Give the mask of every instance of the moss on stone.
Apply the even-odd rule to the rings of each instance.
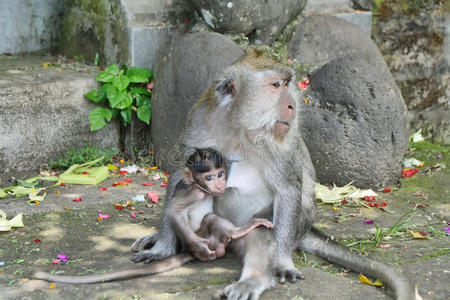
[[[76,56],[82,56],[89,62],[93,62],[97,53],[99,54],[99,63],[104,65],[114,63],[122,63],[126,61],[128,57],[128,43],[125,19],[125,14],[121,8],[119,0],[113,0],[109,1],[103,0],[98,1],[78,0],[70,0],[66,2],[66,12],[61,25],[61,35],[59,48],[62,54],[70,58]]]

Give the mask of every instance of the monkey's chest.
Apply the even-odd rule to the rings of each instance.
[[[214,211],[221,216],[228,219],[237,226],[241,226],[247,223],[255,216],[271,207],[273,200],[273,195],[264,182],[261,172],[249,163],[243,162],[233,162],[230,169],[227,181],[227,187],[225,193],[214,201]]]
[[[202,221],[205,215],[209,213],[213,212],[213,201],[212,197],[208,197],[204,200],[200,201],[198,201],[192,205],[188,212],[188,221],[190,226],[194,232],[198,231],[200,227]]]

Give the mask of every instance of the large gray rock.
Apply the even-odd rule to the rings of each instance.
[[[317,179],[322,183],[335,183],[340,186],[353,181],[356,186],[365,187],[381,187],[396,181],[400,172],[402,157],[406,150],[408,142],[405,106],[396,86],[391,84],[379,70],[358,56],[352,57],[348,56],[331,61],[312,74],[310,85],[304,96],[309,98],[308,104],[302,106],[299,114],[301,131],[310,153],[317,172]]]
[[[225,68],[243,55],[242,50],[233,42],[221,34],[206,32],[187,34],[174,42],[169,52],[161,61],[157,67],[154,93],[152,97],[152,110],[151,133],[155,154],[155,159],[158,165],[168,170],[173,157],[178,154],[174,147],[184,127],[189,109]]]
[[[305,64],[309,69],[313,70],[334,59],[349,55],[359,55],[369,63],[392,79],[385,61],[382,55],[376,45],[359,27],[340,18],[328,15],[321,14],[308,16],[296,27],[295,32],[288,47],[288,53],[289,57],[300,63]]]
[[[290,21],[303,10],[306,4],[306,0],[278,0],[274,1],[260,0],[236,1],[218,1],[196,0],[190,0],[198,11],[199,11],[206,23],[216,31],[222,33],[242,33],[246,35],[250,35],[250,40],[259,40],[264,43],[270,43],[275,40],[286,25]]]

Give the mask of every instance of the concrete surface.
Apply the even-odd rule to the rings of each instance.
[[[118,147],[119,141],[119,124],[114,122],[98,132],[90,132],[88,116],[90,111],[97,106],[82,95],[97,87],[95,77],[99,69],[75,63],[60,63],[55,58],[42,56],[0,56],[0,177],[4,177],[9,173],[27,171],[33,169],[38,169],[40,165],[58,157],[69,147],[80,147],[89,144],[99,147]],[[42,64],[46,62],[54,64],[44,68]]]
[[[133,266],[130,246],[134,239],[156,231],[160,221],[163,201],[154,206],[141,203],[133,204],[137,218],[131,218],[131,210],[117,211],[112,203],[129,200],[132,196],[153,190],[162,198],[166,190],[158,185],[147,187],[141,184],[150,180],[139,174],[125,177],[134,180],[126,187],[112,187],[113,180],[124,180],[124,176],[108,179],[98,186],[108,187],[108,191],[100,191],[98,187],[74,185],[48,189],[47,197],[38,205],[25,205],[25,198],[12,198],[0,199],[0,208],[11,217],[23,212],[25,227],[8,232],[0,232],[0,261],[5,263],[0,268],[0,299],[209,299],[213,293],[238,279],[241,266],[237,257],[228,254],[225,258],[208,263],[195,262],[162,274],[117,282],[88,285],[55,284],[53,289],[49,282],[29,279],[33,271],[39,270],[68,275],[102,272]],[[334,211],[331,205],[319,205],[316,226],[345,244],[358,240],[370,238],[374,235],[374,225],[364,225],[366,218],[373,219],[380,228],[389,228],[405,214],[411,230],[426,231],[430,239],[421,240],[413,239],[404,231],[392,235],[390,239],[382,242],[390,248],[375,248],[368,256],[395,266],[419,286],[419,290],[423,297],[430,300],[449,299],[450,264],[448,236],[443,229],[450,218],[449,190],[448,183],[450,172],[449,168],[431,173],[423,172],[409,179],[402,179],[399,186],[393,186],[393,192],[387,194],[379,193],[383,200],[388,202],[389,213],[377,208],[372,209],[350,206],[341,207]],[[318,299],[322,300],[337,299],[392,299],[385,290],[361,284],[354,274],[314,256],[295,253],[294,261],[307,278],[295,284],[277,284],[276,288],[263,294],[262,299]],[[49,264],[59,252],[68,255],[70,263]],[[107,214],[111,217],[97,222],[98,213]],[[420,203],[426,206],[412,211],[412,203]],[[73,199],[82,196],[82,202],[73,202]],[[41,239],[41,243],[34,243],[33,239]],[[425,196],[414,196],[419,191]],[[338,224],[335,218],[341,218]]]
[[[13,54],[27,52],[39,51],[57,46],[59,26],[64,9],[64,0],[41,0],[37,1],[21,0],[10,1],[6,0],[0,0],[0,54],[7,53]]]

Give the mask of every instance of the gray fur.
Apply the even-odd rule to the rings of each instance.
[[[194,148],[214,148],[228,158],[238,158],[234,165],[246,168],[251,172],[256,171],[253,180],[248,181],[240,188],[229,188],[223,196],[217,198],[214,203],[214,212],[239,226],[248,222],[255,216],[263,216],[272,220],[275,226],[272,234],[264,236],[265,229],[256,229],[246,237],[235,242],[235,248],[243,258],[244,265],[242,275],[238,282],[227,287],[215,295],[225,296],[229,299],[257,299],[262,292],[272,286],[274,271],[280,278],[280,282],[287,280],[293,282],[304,277],[295,267],[292,260],[292,252],[300,247],[322,256],[329,257],[338,263],[352,261],[354,257],[347,250],[343,251],[337,243],[322,243],[311,229],[315,217],[314,168],[307,149],[298,130],[297,118],[289,120],[290,130],[281,138],[274,135],[272,131],[280,117],[281,98],[286,96],[296,100],[300,99],[295,85],[296,81],[292,69],[276,64],[260,63],[259,58],[248,59],[243,58],[226,70],[222,80],[214,84],[205,94],[223,98],[211,99],[217,103],[213,106],[207,101],[200,101],[190,113],[184,135],[180,143],[184,153],[188,153]],[[176,239],[174,231],[164,216],[158,236],[141,238],[133,244],[133,250],[141,250],[148,246],[148,240],[155,245],[149,250],[141,251],[134,260],[148,262],[176,253]],[[267,85],[267,79],[278,77],[290,77],[291,83],[280,92],[274,92],[273,88]],[[386,276],[392,282],[387,282],[393,288],[397,295],[409,294],[410,284],[403,284],[404,280],[397,281],[391,276]],[[265,261],[266,248],[275,247],[275,259],[266,265],[254,264],[253,261]],[[167,202],[171,201],[174,188],[180,179],[179,172],[170,177]],[[365,260],[354,259],[353,267],[357,270]],[[343,259],[329,256],[336,248]],[[266,242],[262,244],[251,237],[261,234],[265,237],[259,239]],[[372,271],[382,264],[376,263],[375,268],[363,270]],[[260,275],[252,276],[254,271]],[[297,111],[300,106],[295,103]]]

